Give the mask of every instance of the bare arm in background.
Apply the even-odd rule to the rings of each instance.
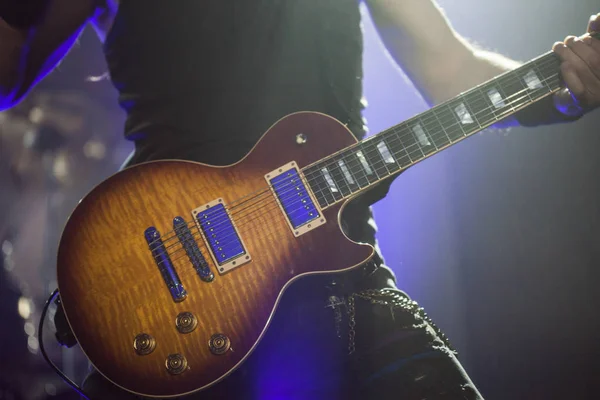
[[[454,30],[434,0],[366,0],[377,29],[384,44],[394,60],[407,74],[430,105],[438,104],[505,72],[518,67],[519,63],[496,53],[475,49]],[[555,96],[555,103],[558,109],[566,114],[573,110],[581,112],[578,103],[587,108],[593,108],[600,105],[600,41],[588,37],[584,40],[576,40],[572,37],[567,38],[564,43],[556,43],[553,48],[563,61],[561,68],[566,85],[574,95],[565,90],[560,92]],[[590,21],[588,32],[600,29],[600,14]]]
[[[100,11],[99,0],[47,0],[47,9],[42,20],[34,26],[28,29],[15,28],[0,18],[0,111],[11,107],[17,103],[28,93],[31,88],[51,71],[62,59],[75,42],[86,24],[91,19]],[[3,0],[19,2],[23,0]]]

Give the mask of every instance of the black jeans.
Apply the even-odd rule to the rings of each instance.
[[[229,377],[209,389],[190,395],[184,399],[269,400],[273,399],[308,400],[387,399],[416,400],[455,399],[474,400],[482,398],[452,352],[433,328],[417,313],[353,295],[355,312],[349,312],[349,297],[342,294],[343,288],[323,284],[315,278],[306,278],[293,284],[286,293],[266,334],[252,355]],[[93,400],[106,399],[122,400],[139,398],[112,385],[94,370],[84,382],[83,389]],[[354,332],[355,351],[349,355],[350,337],[350,321],[355,321]]]

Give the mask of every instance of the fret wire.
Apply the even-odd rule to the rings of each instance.
[[[372,154],[376,154],[378,153],[377,149],[373,147],[372,142],[373,138],[378,138],[374,136],[367,141],[363,142],[362,153],[366,160],[371,165],[373,170],[378,177],[378,179],[382,179],[383,177],[387,176],[388,171],[384,164],[382,159],[373,159]]]
[[[374,148],[373,149],[372,153],[376,155],[377,161],[382,163],[387,173],[386,177],[390,175],[391,173],[387,166],[387,165],[377,146],[377,144],[373,145],[373,142],[376,142],[384,137],[384,135],[376,135],[378,136],[374,136],[369,140],[368,145],[369,145]]]
[[[313,178],[309,178],[309,173],[304,173],[304,179],[302,179],[303,183],[310,189],[311,189],[319,204],[320,206],[321,202],[319,200],[319,195],[315,189],[315,187],[309,182],[314,179]],[[326,203],[327,201],[327,200],[324,196],[323,199]],[[319,192],[321,191],[319,187]]]
[[[375,181],[376,182],[389,175],[390,173],[383,162],[383,159],[377,159],[376,163],[372,161],[371,154],[377,154],[377,149],[370,150],[363,145],[363,142],[359,142],[359,144],[348,151],[353,153],[354,157],[352,159],[352,163],[348,165],[350,169],[354,169],[357,165],[362,172],[364,168],[359,159],[356,150],[360,151],[363,156],[365,161],[371,170],[377,178]],[[366,173],[364,173],[365,179],[368,183],[369,187],[373,183],[369,177]],[[380,171],[384,172],[380,175]]]
[[[542,78],[545,78],[543,73],[542,72],[538,67],[536,62],[532,62],[533,68],[540,74]],[[552,90],[548,84],[545,79],[541,79],[543,80],[540,80],[545,87],[551,92]]]
[[[445,107],[448,111],[452,117],[453,121],[456,121],[450,126],[452,127],[457,126],[461,129],[462,135],[465,139],[467,137],[467,133],[465,132],[464,127],[460,120],[457,117],[454,110],[450,107],[450,103],[446,103]]]
[[[434,133],[432,133],[430,129],[428,129],[424,119],[426,116],[430,120],[433,118],[429,118],[429,113],[425,113],[420,116],[416,119],[419,121],[419,124],[423,130],[428,141],[431,139],[431,144],[432,142],[434,149],[435,147],[435,152],[439,151],[439,149],[435,141],[434,137]],[[417,137],[416,136],[416,133],[411,129],[413,136]],[[419,143],[422,151],[423,147],[420,143]],[[416,138],[417,142],[419,142],[418,138]],[[433,113],[432,109],[431,108],[431,113]]]
[[[516,78],[515,75],[510,76],[511,80],[516,81],[514,80],[518,81],[520,80],[518,76]],[[522,91],[524,92],[530,97],[528,92],[525,90]],[[514,104],[514,100],[509,103],[512,107],[512,104]],[[462,130],[462,126],[461,124],[461,128]],[[517,99],[520,100],[521,98]],[[479,114],[480,113],[476,114],[479,115]],[[510,98],[509,100],[511,100]],[[448,106],[447,108],[449,108]],[[504,115],[503,116],[504,118]]]
[[[414,136],[411,129],[409,125],[413,120],[410,120],[393,128],[392,131],[401,141],[403,137],[414,141]],[[414,163],[416,161],[422,159],[418,154],[414,155],[414,148],[416,147],[418,151],[417,152],[424,156],[423,152],[417,141],[413,142],[415,143],[407,147],[405,145],[405,150],[408,156],[409,160]]]
[[[335,201],[337,201],[336,197],[344,198],[345,197],[342,192],[342,188],[340,186],[336,181],[334,177],[333,170],[335,167],[335,162],[334,162],[320,168],[319,171],[323,178],[325,182],[326,186],[331,193]],[[336,191],[334,191],[330,183],[325,176],[323,169],[326,169],[330,177],[333,182],[333,186],[335,186]]]
[[[500,80],[501,79],[493,79],[498,82],[497,83],[498,89],[503,99],[506,99],[508,102],[508,106],[510,109],[509,115],[515,112],[514,101],[508,100],[511,96],[509,96],[505,90],[504,86]],[[505,115],[503,118],[506,117]]]
[[[416,136],[415,131],[414,133],[413,127],[407,124],[408,135],[411,135],[411,139],[415,139],[415,142],[417,146],[423,157],[424,159],[426,156],[425,152],[423,148],[423,147]],[[419,121],[419,119],[417,116],[416,120]]]
[[[390,141],[389,142],[391,147],[393,148],[394,146],[392,140],[394,140],[394,136],[400,144],[404,153],[403,155],[399,156],[398,157],[397,153],[401,152],[399,151],[395,153],[397,159],[401,159],[408,158],[409,163],[408,165],[412,164],[414,162],[409,153],[406,146],[402,140],[402,138],[398,132],[398,127],[394,127],[389,130]],[[399,166],[402,167],[402,165]]]
[[[394,137],[393,133],[394,129],[392,128],[386,135],[382,135],[382,141],[387,149],[389,153],[389,155],[393,161],[393,163],[389,163],[384,159],[384,155],[380,153],[381,157],[383,160],[387,168],[390,173],[390,175],[397,171],[395,169],[391,169],[395,163],[398,169],[401,169],[402,167],[398,162],[393,151],[393,143]],[[399,137],[398,140],[403,147],[405,146],[402,141]]]
[[[455,123],[451,125],[459,125],[463,134],[463,136],[467,134],[466,133],[463,128],[462,124]],[[398,133],[398,129],[394,129],[394,132],[395,130],[397,135]],[[425,123],[425,119],[423,119],[424,123],[428,125],[429,125],[426,121]],[[481,112],[474,115],[476,116],[481,114]],[[437,113],[433,116],[437,117]],[[411,161],[412,161],[414,162],[415,161],[411,159]],[[452,113],[452,112],[450,109],[449,111]],[[435,112],[435,109],[432,110]],[[430,135],[433,137],[433,134]],[[449,108],[450,107],[446,108],[449,109]],[[442,126],[443,128],[443,123]],[[409,157],[410,159],[410,154]],[[511,104],[510,102],[509,104]],[[481,120],[481,117],[480,118]],[[446,134],[447,136],[447,133]],[[452,144],[452,141],[451,142]]]
[[[371,164],[369,160],[366,156],[366,152],[363,146],[364,142],[360,141],[359,144],[360,151],[365,161],[370,167],[377,177],[378,180],[382,179],[381,178],[378,173],[374,165]],[[359,159],[358,163],[362,166]],[[354,155],[358,158],[357,154]]]
[[[530,95],[528,90],[523,90],[519,93],[515,93],[512,97],[521,93],[524,93],[531,99],[529,100],[533,100]],[[542,80],[547,86],[547,81],[556,77],[556,74],[547,78],[543,75],[541,76],[546,79]],[[467,134],[464,130],[463,126],[459,123],[455,123],[450,126],[455,125],[459,125],[464,136],[465,136],[466,138]],[[456,119],[454,116],[453,111],[449,108],[450,103],[446,103],[446,109],[453,115],[454,119]],[[378,178],[379,179],[381,179],[375,166],[374,166],[373,170]],[[439,118],[435,113],[435,109],[434,107],[432,115],[439,121],[440,123]],[[402,144],[407,154],[409,154],[408,151],[404,145],[402,141],[399,142],[402,143]],[[328,203],[326,196],[323,196],[323,199]],[[385,165],[387,171],[389,172],[389,170],[384,161],[384,167]],[[369,160],[365,157],[366,162],[369,164]],[[513,100],[508,104],[514,104],[514,100]],[[447,132],[446,132],[444,128],[444,133],[449,137]],[[395,132],[398,137],[400,138],[398,132]],[[414,163],[414,162],[409,155],[409,159]],[[430,133],[430,136],[433,136],[434,133]],[[478,121],[479,128],[481,129],[481,124],[480,126]],[[361,149],[364,150],[364,149],[361,144]],[[540,73],[539,68],[538,69],[538,73]],[[365,155],[365,153],[363,150],[363,155]],[[519,79],[519,76],[515,78]],[[526,64],[525,66],[530,66]],[[443,124],[440,125],[443,127]],[[452,143],[452,140],[449,141]],[[372,151],[376,151],[378,150],[374,150]],[[523,97],[519,98],[520,99]]]
[[[351,194],[355,192],[356,191],[352,188],[352,184],[348,179],[344,170],[340,165],[339,162],[342,161],[344,165],[345,165],[349,175],[351,175],[352,181],[353,179],[356,185],[356,179],[353,177],[344,160],[344,153],[341,153],[336,161],[334,165],[335,165],[336,169],[338,169],[338,175],[344,183],[350,193]]]
[[[463,125],[458,125],[461,127],[461,131],[463,131],[463,134],[466,136],[467,135],[465,131],[464,133],[464,130],[462,126]],[[456,125],[458,124],[453,124]],[[377,172],[376,169],[375,171]],[[375,151],[374,149],[373,151]]]
[[[360,191],[362,188],[360,181],[354,174],[350,165],[351,160],[345,160],[346,156],[343,156],[342,159],[343,162],[350,175],[351,175],[355,182],[358,187],[358,191]],[[362,168],[360,171],[362,172]],[[367,181],[368,183],[368,179],[366,179]]]
[[[328,168],[331,177],[335,185],[337,186],[340,193],[344,197],[348,196],[344,194],[344,187],[351,195],[352,191],[349,186],[344,177],[343,171],[342,171],[337,162],[338,160],[333,160],[332,167]],[[345,187],[340,186],[342,185]]]
[[[329,207],[330,203],[326,194],[323,190],[321,183],[315,173],[315,171],[309,173],[305,173],[305,182],[309,189],[310,188],[317,199],[317,201],[322,208]],[[309,174],[313,176],[309,178]],[[315,190],[315,185],[317,190],[319,191]],[[325,203],[325,205],[321,204]]]
[[[442,123],[437,115],[436,111],[434,110],[432,113],[436,120],[437,120],[445,135],[448,140],[449,144],[452,144],[453,142],[447,132],[445,128],[444,129],[444,124]]]
[[[414,163],[413,162],[412,158],[411,158],[406,146],[402,140],[402,139],[398,132],[397,131],[398,126],[397,126],[390,128],[390,133],[394,134],[398,139],[403,150],[410,163]],[[401,156],[404,157],[404,156],[405,155]]]
[[[318,169],[314,171],[313,172],[313,177],[310,182],[309,180],[307,183],[312,189],[312,185],[311,182],[316,182],[318,186],[319,192],[322,196],[324,201],[326,202],[326,206],[324,207],[328,207],[330,204],[328,197],[328,195],[332,198],[333,202],[335,199],[326,185],[325,179],[320,176],[320,170]],[[325,182],[325,189],[329,191],[329,192],[324,192],[323,182],[324,184]]]
[[[484,100],[483,100],[489,111],[487,111],[493,121],[493,123],[497,123],[501,119],[498,114],[500,113],[499,109],[505,106],[500,106],[496,105],[490,96],[490,91],[495,90],[499,95],[500,93],[495,83],[493,86],[491,81],[486,87],[480,87],[479,93],[483,96]],[[501,100],[504,104],[504,98],[500,95],[502,98]]]
[[[471,117],[473,118],[475,123],[478,125],[479,129],[483,128],[476,116],[476,114],[472,109],[468,102],[466,100],[465,102],[466,96],[466,94],[470,93],[468,92],[465,93],[459,96],[460,97],[458,98],[463,100],[462,103],[467,109],[470,113]]]

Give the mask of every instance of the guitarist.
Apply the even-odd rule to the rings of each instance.
[[[127,165],[166,158],[189,159],[215,165],[231,164],[245,155],[273,122],[292,112],[304,110],[325,112],[346,124],[359,139],[365,135],[362,117],[362,41],[358,0],[120,0],[52,0],[1,0],[0,11],[0,107],[7,109],[23,98],[33,86],[58,64],[87,24],[91,23],[102,40],[111,78],[120,94],[120,104],[128,114],[124,136],[136,144]],[[191,397],[205,399],[255,399],[274,398],[297,399],[422,399],[427,398],[478,399],[482,398],[446,343],[444,337],[405,294],[396,289],[393,275],[380,258],[337,281],[312,279],[297,282],[285,296],[266,335],[252,356],[226,380]],[[515,62],[496,54],[475,49],[454,32],[433,0],[365,0],[390,55],[408,74],[431,106],[517,66]],[[576,120],[600,104],[600,41],[587,36],[580,40],[572,36],[553,46],[561,60],[565,89],[521,112],[508,123],[529,126]],[[352,239],[375,244],[375,232],[369,205],[386,195],[388,182],[347,207],[343,217],[344,229]],[[83,387],[93,399],[136,399],[92,372]],[[588,31],[600,31],[600,14],[591,18]]]

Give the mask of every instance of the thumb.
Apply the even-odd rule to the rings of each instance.
[[[600,14],[595,14],[597,15],[592,15],[589,22],[588,29],[588,33],[596,32],[600,32]]]

